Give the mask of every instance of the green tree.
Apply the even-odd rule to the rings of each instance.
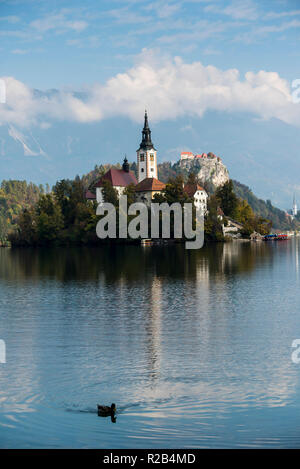
[[[164,189],[163,194],[165,201],[169,204],[171,204],[175,202],[178,202],[183,205],[183,204],[188,202],[192,202],[192,201],[184,190],[184,180],[182,175],[179,175],[175,177],[177,178],[170,178]]]
[[[40,244],[45,244],[58,238],[60,232],[63,227],[63,218],[60,206],[56,203],[54,199],[50,194],[46,194],[41,196],[36,206],[35,213],[36,211],[36,226],[37,242]]]
[[[239,202],[238,198],[234,192],[233,187],[233,182],[230,180],[224,184],[224,185],[217,189],[216,194],[215,194],[218,202],[225,215],[229,217],[235,218],[237,214],[237,210]]]
[[[125,188],[123,194],[127,196],[127,202],[128,206],[135,202],[136,193],[135,192],[135,185],[132,183]]]
[[[118,193],[116,189],[113,187],[111,182],[107,180],[104,180],[102,186],[102,192],[104,201],[112,204],[115,206],[117,206],[119,197],[118,198]]]
[[[211,241],[221,241],[224,239],[222,227],[221,222],[218,216],[219,201],[215,195],[213,195],[208,199],[208,203],[207,205],[208,211],[205,218],[204,228],[205,232],[205,239]]]

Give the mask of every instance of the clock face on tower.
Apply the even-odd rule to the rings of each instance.
[[[147,112],[145,110],[144,125],[142,132],[142,140],[139,148],[137,151],[138,183],[139,182],[146,178],[157,178],[157,152],[152,142],[151,137],[151,131],[149,127],[148,120]]]

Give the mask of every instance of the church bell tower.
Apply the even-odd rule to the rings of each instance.
[[[149,127],[148,120],[147,111],[145,111],[144,122],[144,127],[142,131],[142,140],[139,148],[137,151],[138,183],[139,182],[146,178],[157,178],[157,152],[152,143],[151,138],[151,131]]]

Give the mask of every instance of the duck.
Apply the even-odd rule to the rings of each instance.
[[[116,407],[115,403],[112,403],[110,407],[109,406],[105,406],[97,405],[98,413],[98,415],[103,416],[110,416],[114,417],[116,411]]]

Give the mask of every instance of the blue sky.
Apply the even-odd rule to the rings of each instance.
[[[45,88],[80,85],[97,81],[104,82],[109,78],[135,64],[138,56],[144,48],[172,57],[179,55],[186,62],[200,61],[205,65],[212,64],[221,69],[238,68],[241,73],[263,70],[276,71],[287,80],[293,80],[299,73],[297,62],[300,57],[300,2],[291,0],[255,2],[251,0],[235,1],[202,0],[186,1],[121,1],[107,0],[82,2],[76,1],[29,1],[0,1],[1,27],[1,60],[4,73],[17,77],[32,87]]]
[[[124,153],[135,159],[134,151],[139,143],[143,112],[147,106],[161,161],[176,160],[181,150],[210,151],[220,154],[234,177],[247,184],[262,197],[269,198],[282,207],[288,206],[294,192],[300,198],[300,175],[299,148],[300,104],[293,101],[292,81],[300,78],[300,0],[256,1],[252,0],[130,1],[79,1],[0,0],[0,75],[7,86],[7,103],[0,105],[0,177],[22,177],[39,182],[49,182],[89,171],[95,163],[120,161]]]

